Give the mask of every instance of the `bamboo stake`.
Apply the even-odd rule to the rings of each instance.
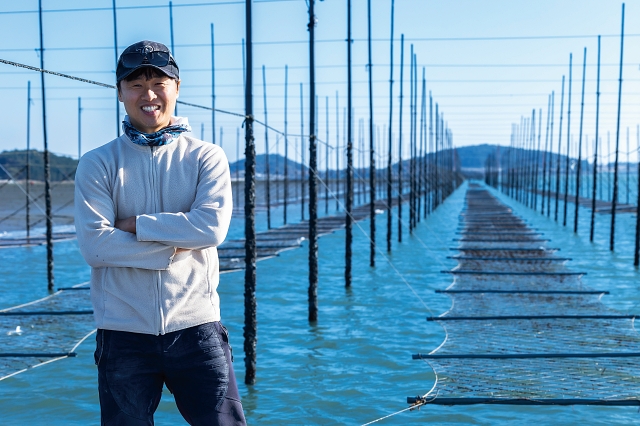
[[[264,109],[265,125],[265,161],[266,183],[266,193],[267,215],[267,228],[271,230],[271,216],[270,177],[270,164],[269,157],[268,118],[267,98],[266,87],[266,76],[265,67],[263,64],[262,68],[263,90]]]
[[[289,188],[288,177],[288,109],[288,65],[285,65],[285,82],[284,105],[284,148],[285,152],[284,167],[284,174],[283,217],[283,221],[286,226],[287,223],[288,197],[289,197],[288,192]]]
[[[624,21],[625,5],[623,2],[622,7],[621,41],[620,48],[620,58],[619,81],[618,104],[616,131],[615,163],[614,168],[614,177],[612,203],[612,212],[610,236],[610,251],[614,251],[615,237],[615,225],[618,191],[618,163],[619,149],[620,127],[621,104],[622,88],[623,57],[624,37]]]
[[[26,197],[26,236],[28,240],[30,237],[30,127],[31,105],[31,86],[30,81],[28,81],[27,94],[27,118],[26,141],[27,146],[26,155],[26,191],[25,189]]]
[[[174,35],[173,24],[173,14],[172,1],[170,1],[169,4],[170,32],[170,37],[171,51],[172,55],[175,55]],[[176,103],[174,111],[174,115],[178,117],[178,104]]]
[[[115,63],[116,68],[119,59],[118,50],[117,24],[116,0],[112,0],[112,10],[114,34],[114,45]],[[120,130],[121,126],[120,117],[120,102],[117,96],[116,97],[116,137],[120,137]]]
[[[541,213],[544,216],[545,206],[546,180],[547,158],[547,154],[549,138],[549,131],[551,108],[551,94],[548,99],[547,118],[545,137],[545,143],[543,157],[542,183]]]
[[[569,190],[568,183],[569,185],[569,174],[571,138],[570,130],[571,120],[572,78],[572,54],[570,54],[569,74],[568,93],[568,101],[567,124],[567,152],[565,164],[565,178],[564,201],[563,226],[566,226],[567,220],[568,194]]]
[[[340,159],[341,153],[340,144],[339,107],[339,95],[337,90],[336,92],[336,148],[335,153],[336,165],[335,188],[336,197],[335,198],[335,212],[339,211],[339,199],[341,179],[340,168]]]
[[[563,76],[562,81],[561,103],[560,110],[559,134],[558,145],[558,151],[556,159],[556,180],[555,203],[555,210],[554,219],[557,223],[558,219],[559,202],[560,180],[561,154],[562,138],[562,123],[563,117],[564,95],[564,88],[565,76]]]
[[[392,141],[393,95],[393,51],[394,43],[393,39],[394,29],[394,0],[391,0],[390,48],[390,67],[389,90],[389,116],[388,139],[387,184],[387,252],[391,252],[392,248],[391,242],[392,236],[392,217],[391,213],[392,207],[392,187],[393,183],[392,178]]]
[[[402,141],[403,129],[402,125],[403,113],[403,80],[404,58],[404,34],[401,34],[400,72],[399,104],[399,121],[398,130],[399,134],[398,147],[398,218],[397,226],[398,232],[398,242],[402,243],[402,218],[403,196],[403,162]]]
[[[309,103],[310,101],[310,111],[309,115],[310,119],[309,152],[310,169],[309,184],[309,286],[308,291],[309,311],[308,320],[313,323],[317,321],[318,311],[317,293],[318,277],[318,246],[317,223],[317,175],[318,171],[317,162],[316,117],[315,71],[315,30],[316,20],[314,12],[314,8],[315,0],[309,0],[309,22],[308,26],[309,34],[309,66],[310,88]]]
[[[215,144],[216,142],[215,119],[216,98],[215,91],[215,66],[214,43],[214,24],[212,23],[210,24],[211,40],[211,70],[212,84],[211,82],[212,90],[212,108],[211,112],[212,128],[212,143]]]
[[[583,67],[582,87],[580,121],[580,126],[578,144],[578,159],[576,175],[576,187],[574,223],[574,233],[578,233],[579,202],[580,190],[581,165],[582,157],[582,137],[583,127],[584,105],[585,80],[586,76],[586,60],[587,50],[585,46],[584,50]]]
[[[245,99],[245,178],[245,204],[244,208],[245,216],[245,311],[244,341],[245,363],[245,384],[250,385],[255,384],[256,378],[257,315],[257,303],[255,294],[256,286],[256,258],[255,207],[255,172],[256,164],[255,143],[253,131],[253,84],[252,31],[252,0],[246,0],[245,6],[246,16],[246,48]]]
[[[551,117],[550,130],[549,141],[548,164],[548,173],[547,196],[547,217],[550,217],[551,203],[551,192],[552,170],[552,154],[553,146],[552,148],[553,138],[554,117],[555,111],[555,93],[556,92],[552,91],[551,98]]]
[[[345,287],[350,288],[352,279],[352,232],[353,220],[352,216],[353,202],[353,163],[352,114],[353,110],[352,99],[352,29],[351,0],[347,0],[347,126],[347,156],[346,179],[346,209],[345,222],[346,236],[345,243],[346,247],[345,254]]]
[[[45,195],[46,241],[47,263],[47,279],[48,283],[47,287],[50,292],[54,290],[54,262],[53,251],[52,228],[52,211],[49,154],[47,132],[46,109],[45,82],[45,73],[40,73],[41,77],[42,113],[43,133],[43,137],[44,153],[43,151],[44,163]],[[42,0],[39,0],[39,27],[40,49],[40,68],[44,70],[43,24],[42,11]]]
[[[329,168],[329,98],[327,95],[325,109],[326,113],[326,126],[325,130],[326,132],[325,155],[325,210],[325,214],[328,214],[329,210],[329,187],[330,183]]]

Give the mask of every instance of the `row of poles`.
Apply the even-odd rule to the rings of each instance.
[[[535,210],[538,209],[538,199],[540,194],[540,212],[550,217],[552,208],[552,197],[555,198],[554,213],[554,221],[559,222],[560,197],[563,197],[562,224],[567,227],[568,206],[572,200],[575,204],[573,223],[573,232],[578,234],[580,194],[583,160],[582,156],[583,146],[584,108],[587,51],[584,47],[582,73],[582,84],[577,152],[577,158],[574,163],[575,179],[573,200],[569,199],[571,162],[571,122],[572,76],[573,58],[570,54],[566,122],[566,154],[562,156],[565,91],[565,76],[562,77],[562,87],[560,103],[559,126],[557,137],[557,152],[553,154],[554,131],[555,92],[550,93],[548,102],[544,148],[541,144],[542,130],[542,109],[533,110],[530,117],[522,117],[519,124],[513,124],[509,150],[504,154],[506,165],[495,155],[490,156],[485,163],[485,174],[487,183],[500,188],[505,193]],[[625,5],[622,3],[622,14],[616,131],[614,170],[611,203],[611,215],[609,249],[613,252],[615,245],[616,214],[618,209],[620,125],[623,74],[624,22]],[[590,242],[594,240],[595,217],[598,180],[599,119],[600,109],[600,57],[601,39],[598,35],[596,105],[594,152],[591,203]],[[634,266],[640,265],[640,214],[636,217],[636,232],[634,254]],[[640,213],[640,178],[638,178],[638,211]],[[640,160],[637,168],[640,176]]]
[[[417,56],[411,47],[409,116],[410,125],[409,140],[410,160],[402,161],[404,86],[404,36],[401,37],[401,52],[398,139],[398,160],[394,174],[393,153],[393,24],[394,0],[391,0],[391,69],[389,89],[390,109],[388,129],[388,151],[386,179],[387,251],[391,251],[393,196],[397,196],[398,212],[397,238],[402,242],[402,204],[409,201],[409,231],[413,232],[418,222],[440,204],[461,183],[459,163],[453,145],[453,136],[438,105],[426,91],[425,69],[422,70],[422,88],[419,87]],[[254,127],[256,122],[269,129],[266,114],[264,124],[255,119],[253,107],[253,85],[252,0],[245,0],[246,20],[245,67],[245,162],[244,185],[245,247],[245,309],[244,344],[246,373],[245,383],[255,384],[256,370],[257,323],[256,308],[257,255],[256,247],[256,154]],[[318,182],[319,178],[315,70],[315,0],[309,1],[309,126],[308,130],[309,252],[308,256],[309,276],[308,300],[309,306],[308,319],[312,324],[318,320],[317,288],[318,284]],[[352,82],[352,19],[351,0],[347,0],[347,78],[345,200],[345,286],[350,287],[352,282],[354,183],[354,164]],[[384,180],[384,172],[376,169],[376,152],[374,141],[371,27],[371,4],[368,0],[368,29],[369,111],[368,133],[369,139],[369,169],[370,265],[375,267],[376,251],[376,225],[375,221],[378,180]],[[47,137],[44,71],[41,73],[45,182],[47,262],[48,290],[54,290],[50,170]],[[40,69],[44,70],[44,56],[42,22],[42,0],[39,1],[40,53]],[[113,10],[115,57],[117,61],[117,30],[116,1],[112,0]],[[213,140],[215,144],[215,90],[212,89],[212,107],[194,106],[212,110]],[[120,135],[120,106],[116,102],[117,134]],[[174,52],[173,39],[172,5],[170,1],[171,47]],[[397,178],[397,194],[393,194],[393,175]],[[285,118],[285,159],[287,150],[287,123]],[[80,116],[82,109],[80,98],[77,106]],[[327,199],[329,189],[325,187]],[[268,133],[265,138],[268,147]]]
[[[409,173],[410,232],[419,220],[420,205],[424,205],[424,215],[448,196],[460,182],[454,178],[456,163],[452,133],[448,128],[436,104],[435,117],[430,107],[429,148],[427,144],[426,111],[426,87],[423,69],[422,106],[420,113],[420,124],[418,129],[418,70],[416,56],[411,48],[410,148]],[[252,35],[252,0],[246,0],[245,151],[245,192],[244,203],[245,225],[245,324],[244,329],[245,383],[254,385],[256,378],[257,339],[256,292],[257,267],[255,218],[256,196],[255,192],[256,152],[254,136]],[[318,143],[316,132],[315,45],[315,0],[310,0],[308,28],[309,36],[309,180],[309,235],[308,266],[309,270],[308,305],[308,321],[314,324],[318,319],[318,242],[317,223],[318,165],[317,161]],[[352,51],[352,17],[351,0],[347,0],[347,108],[345,229],[345,286],[350,287],[352,283],[354,178],[353,158]],[[371,32],[371,4],[369,0],[367,12],[368,25],[369,115],[368,127],[369,145],[369,168],[370,266],[375,266],[376,243],[376,180],[377,176],[374,140]],[[391,105],[388,124],[389,145],[387,167],[387,250],[391,252],[393,179],[392,147],[393,131],[393,110]],[[402,159],[401,155],[398,164],[398,240],[402,241],[401,207],[404,202]],[[401,40],[399,150],[402,154],[402,131],[404,36]],[[394,0],[391,0],[391,45],[390,104],[393,105],[393,32]]]

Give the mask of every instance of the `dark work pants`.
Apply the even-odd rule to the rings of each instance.
[[[246,425],[232,364],[231,352],[226,328],[218,321],[162,335],[153,335],[98,329],[95,359],[98,369],[98,382],[101,411],[101,424],[110,426],[123,425],[131,426],[153,425],[153,415],[160,402],[163,384],[173,393],[179,411],[190,425]]]

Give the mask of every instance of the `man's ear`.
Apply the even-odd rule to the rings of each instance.
[[[177,89],[176,90],[176,98],[180,97],[179,96],[179,92],[180,86],[181,81],[180,80],[176,80]]]
[[[121,92],[118,84],[117,90],[118,100],[121,102],[123,102]]]

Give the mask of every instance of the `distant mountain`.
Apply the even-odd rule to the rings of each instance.
[[[488,158],[495,166],[499,162],[502,167],[506,167],[511,159],[518,158],[520,162],[527,155],[531,155],[535,158],[537,153],[541,162],[543,158],[542,152],[528,153],[521,149],[488,144],[460,147],[456,148],[456,156],[463,173],[469,176],[483,173]],[[26,163],[27,153],[26,149],[0,152],[0,163],[7,171],[0,168],[0,179],[9,179],[7,172],[14,178],[20,180],[26,178]],[[77,160],[70,157],[50,153],[51,177],[53,181],[74,180]],[[44,181],[43,152],[30,149],[30,179]],[[269,159],[269,173],[274,176],[278,175],[283,176],[285,160],[283,156],[278,154],[270,154]],[[293,179],[299,179],[302,173],[308,176],[309,170],[307,166],[303,166],[298,162],[287,159],[287,175]],[[265,154],[259,154],[256,158],[256,173],[258,179],[264,179],[267,171]],[[245,162],[244,158],[229,165],[233,177],[237,176],[244,177]],[[354,172],[358,175],[367,176],[368,170],[355,168]],[[378,162],[378,172],[382,173],[386,162]],[[408,160],[403,160],[403,169],[407,172],[409,165]],[[324,164],[319,164],[321,177],[324,177]],[[551,161],[555,164],[558,154],[551,154]],[[330,176],[333,180],[336,176],[335,170],[330,170]],[[559,157],[563,165],[566,160],[564,155]],[[619,161],[619,167],[624,168],[626,163]],[[570,159],[570,165],[575,166],[575,159]],[[638,165],[634,163],[629,166],[634,170]],[[340,177],[344,177],[344,168],[339,173]],[[393,167],[396,172],[398,164],[396,162]],[[585,159],[582,166],[586,165]],[[612,167],[613,163],[608,164]],[[428,157],[432,158],[433,154]]]
[[[460,163],[461,168],[466,169],[475,169],[484,168],[487,158],[491,155],[496,155],[498,150],[498,145],[481,144],[483,145],[468,146],[456,148],[456,150]],[[506,147],[500,147],[502,151]]]
[[[11,151],[0,152],[0,179],[15,179],[19,180],[26,179],[27,150],[15,150]],[[75,172],[77,165],[77,160],[70,157],[57,155],[50,152],[49,156],[51,179],[52,181],[73,180],[75,176]],[[42,151],[33,150],[29,150],[30,180],[44,181],[44,156]]]
[[[537,157],[541,164],[544,160],[543,151],[526,151],[520,148],[513,148],[503,146],[483,144],[456,148],[462,169],[484,169],[487,160],[490,156],[495,165],[499,162],[502,167],[507,167],[510,161],[523,161],[531,158],[534,162]],[[555,165],[558,158],[557,153],[552,153],[551,156],[546,158],[548,162],[549,160]],[[619,167],[622,168],[626,167],[626,162],[623,162],[623,154],[620,154],[619,160]],[[575,165],[577,158],[574,156],[569,159],[570,165]],[[560,160],[564,165],[566,161],[566,155],[560,155]],[[582,163],[583,168],[587,164],[587,160],[583,156]],[[632,163],[629,167],[635,168],[638,164]],[[612,161],[607,165],[612,168],[614,164]],[[589,157],[589,163],[592,163],[594,157]],[[606,162],[603,166],[607,166]]]

